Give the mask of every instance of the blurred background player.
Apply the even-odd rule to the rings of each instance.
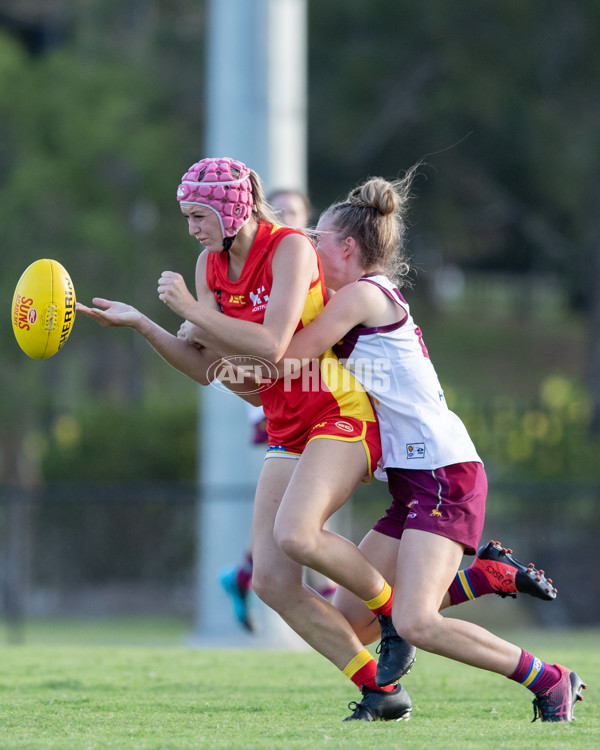
[[[252,554],[249,546],[244,552],[240,562],[221,571],[219,577],[221,585],[232,601],[235,619],[250,632],[256,631],[256,624],[251,614],[249,597],[252,583]],[[267,197],[268,201],[281,224],[302,230],[309,226],[312,212],[311,200],[303,191],[291,188],[280,188],[271,192]],[[246,404],[251,433],[250,442],[254,445],[267,444],[266,418],[262,407]],[[336,589],[336,584],[325,576],[311,569],[306,569],[307,582],[323,597],[331,599]]]
[[[282,224],[301,230],[306,229],[310,224],[312,213],[312,208],[310,200],[306,194],[299,190],[282,188],[273,191],[268,195],[267,199],[273,209],[275,214],[280,220]]]

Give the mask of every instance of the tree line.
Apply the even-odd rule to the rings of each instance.
[[[475,1],[414,3],[407,0],[309,0],[309,180],[312,200],[318,211],[369,174],[396,177],[417,161],[423,162],[412,211],[411,244],[426,278],[428,253],[433,247],[447,265],[532,276],[551,273],[563,287],[571,309],[585,321],[588,334],[587,382],[594,427],[600,426],[600,256],[597,203],[598,189],[598,44],[600,13],[596,3],[535,0]],[[173,330],[179,323],[155,300],[155,282],[166,263],[191,276],[194,252],[174,205],[174,189],[184,168],[198,157],[203,143],[205,3],[187,0],[57,2],[53,3],[7,1],[0,16],[0,285],[8,307],[17,278],[28,264],[39,257],[54,257],[69,269],[80,301],[99,295],[130,300]],[[29,361],[16,347],[7,317],[0,331],[0,482],[36,482],[50,431],[75,440],[77,428],[60,419],[77,408],[91,414],[98,403],[146,405],[171,399],[195,406],[194,387],[172,373],[141,343],[123,331],[110,336],[80,319],[61,355],[42,363]]]

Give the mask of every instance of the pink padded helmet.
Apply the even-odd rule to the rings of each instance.
[[[251,216],[253,205],[252,185],[250,179],[250,171],[242,162],[229,158],[205,158],[191,166],[183,176],[177,192],[177,199],[182,203],[201,204],[213,210],[219,218],[224,238],[233,238],[247,222]]]

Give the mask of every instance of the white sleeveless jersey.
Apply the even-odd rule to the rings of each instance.
[[[373,328],[355,327],[334,347],[335,353],[371,396],[379,422],[382,446],[383,468],[434,469],[461,462],[481,461],[462,421],[447,406],[442,388],[423,341],[421,332],[410,315],[409,307],[400,292],[387,277],[380,275],[362,277],[359,281],[376,285],[405,311],[406,317],[398,323]],[[386,478],[378,472],[378,478]]]

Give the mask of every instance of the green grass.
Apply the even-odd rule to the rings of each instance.
[[[5,627],[5,635],[8,642],[19,644],[36,645],[99,645],[172,646],[183,645],[190,640],[191,624],[181,617],[159,617],[123,616],[116,617],[33,619],[27,620],[21,627]]]
[[[57,628],[44,643],[42,626],[29,626],[24,645],[0,645],[0,748],[94,750],[98,748],[183,750],[187,748],[238,749],[346,748],[356,750],[378,747],[404,750],[432,748],[469,750],[487,748],[590,748],[596,745],[600,722],[595,696],[600,679],[600,639],[597,631],[533,632],[510,633],[508,637],[542,658],[572,665],[589,684],[585,701],[577,705],[577,721],[570,724],[532,724],[531,696],[525,689],[497,675],[482,672],[421,652],[412,674],[403,681],[413,700],[413,714],[409,723],[344,723],[340,720],[349,713],[345,705],[358,697],[355,687],[316,653],[223,649],[210,651],[177,644],[183,634],[172,624],[161,623],[153,637],[148,627],[136,646],[128,624],[120,631],[126,645],[111,643],[99,629],[88,630],[88,638],[73,639],[73,631]],[[57,632],[73,642],[61,642]],[[174,645],[164,645],[171,636]]]

